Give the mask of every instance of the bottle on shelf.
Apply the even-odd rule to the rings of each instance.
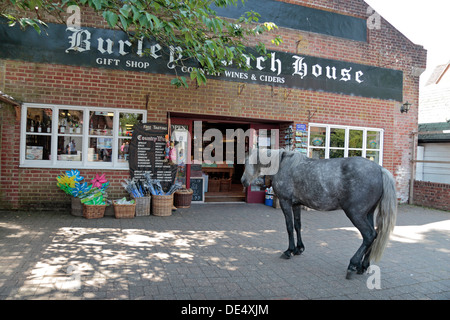
[[[64,134],[65,132],[65,127],[64,120],[62,120],[60,124],[60,133]]]
[[[42,128],[41,123],[39,120],[38,125],[37,132],[40,133],[42,132]]]
[[[34,132],[34,122],[35,121],[31,120],[30,125],[30,129],[29,130],[30,132]]]

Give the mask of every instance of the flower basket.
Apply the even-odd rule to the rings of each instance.
[[[104,215],[107,205],[89,205],[83,204],[83,217],[87,219],[93,219],[102,218]]]
[[[117,204],[115,200],[113,203],[114,208],[114,212],[115,218],[119,219],[122,218],[134,218],[136,209],[136,204]]]
[[[192,199],[193,191],[192,189],[183,189],[175,192],[174,197],[174,206],[177,208],[189,208],[191,204]]]
[[[156,216],[169,216],[172,214],[173,200],[173,194],[169,195],[152,195],[152,214]]]
[[[146,196],[142,197],[132,198],[135,200],[136,208],[135,210],[136,216],[148,216],[150,215],[151,207],[151,197],[149,196]]]

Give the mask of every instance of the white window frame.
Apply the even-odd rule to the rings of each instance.
[[[366,158],[368,152],[375,151],[379,152],[379,165],[382,166],[383,162],[384,138],[384,129],[380,128],[351,126],[337,125],[330,124],[310,123],[308,127],[308,149],[307,154],[309,157],[311,149],[321,149],[325,150],[325,159],[329,159],[330,149],[344,150],[344,158],[348,157],[349,150],[361,150],[361,148],[349,148],[349,134],[350,130],[356,130],[363,131],[362,157]],[[326,129],[326,140],[325,146],[314,146],[310,144],[311,131],[311,127],[318,127]],[[345,129],[345,143],[344,148],[338,147],[330,147],[330,135],[331,129]],[[380,144],[378,149],[367,149],[367,131],[375,131],[380,133]]]
[[[147,110],[113,108],[82,106],[29,103],[23,103],[21,111],[20,146],[20,162],[19,166],[25,168],[45,168],[68,169],[96,169],[129,170],[129,166],[128,162],[118,162],[118,145],[119,139],[124,137],[119,135],[119,113],[134,113],[143,115],[143,123],[147,120]],[[49,135],[49,133],[26,133],[27,115],[27,108],[41,108],[52,109],[51,149],[51,160],[26,160],[26,135]],[[83,111],[82,144],[82,161],[63,161],[57,159],[58,137],[58,118],[60,109],[69,110],[79,110]],[[112,149],[111,162],[96,162],[88,161],[89,129],[89,112],[96,111],[110,112],[114,113],[113,124]]]

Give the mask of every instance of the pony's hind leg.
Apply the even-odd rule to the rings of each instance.
[[[363,273],[369,268],[370,264],[370,260],[371,246],[366,250],[362,263],[362,270],[361,268],[360,272]],[[374,223],[374,214],[376,207],[376,205],[369,213],[367,216],[367,219],[370,226],[375,230]],[[376,239],[376,234],[375,237]]]
[[[366,214],[362,215],[355,214],[350,211],[346,210],[345,211],[346,214],[355,226],[360,232],[363,238],[363,242],[362,244],[351,259],[347,270],[347,274],[346,278],[350,279],[353,273],[358,272],[359,274],[363,272],[363,259],[369,250],[372,244],[376,237],[376,232],[373,226],[369,221]]]
[[[297,236],[297,245],[294,250],[293,255],[298,255],[302,254],[305,249],[305,247],[302,241],[301,234],[301,205],[295,205],[291,208],[293,208],[294,222],[294,226]]]

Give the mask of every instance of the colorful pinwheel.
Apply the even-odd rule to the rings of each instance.
[[[74,188],[75,186],[75,176],[68,177],[67,175],[63,175],[58,177],[57,178],[58,184],[62,185],[66,185],[71,188]]]
[[[67,175],[61,175],[63,176],[59,176],[56,178],[58,182],[57,181],[57,186],[67,194],[72,195],[72,191],[75,186],[75,176],[68,177]]]
[[[88,186],[87,182],[81,183],[77,182],[76,184],[75,182],[75,186],[72,190],[72,195],[75,197],[79,197],[85,194],[91,190],[92,186],[93,185],[90,185]]]
[[[96,187],[100,189],[102,188],[102,185],[108,182],[106,178],[105,179],[105,174],[104,174],[100,176],[97,173],[95,177],[91,182],[92,182],[92,187]]]
[[[69,177],[75,177],[74,180],[78,182],[82,181],[85,178],[81,176],[80,177],[80,172],[77,170],[73,170],[73,169],[69,171],[66,171],[66,175]]]

